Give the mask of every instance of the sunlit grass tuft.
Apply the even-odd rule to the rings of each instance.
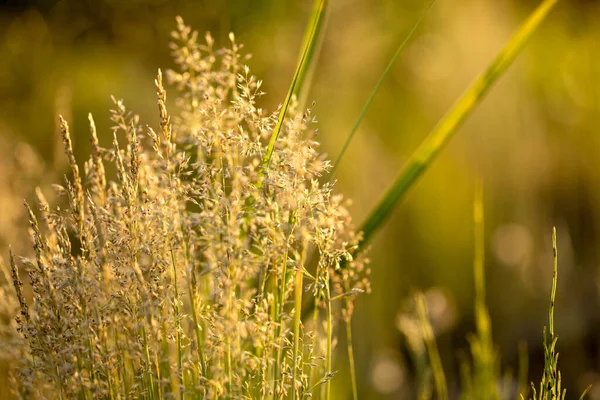
[[[359,241],[343,199],[330,184],[319,184],[319,178],[328,172],[329,164],[320,156],[311,109],[299,110],[295,99],[290,99],[284,119],[281,112],[269,113],[257,107],[261,84],[244,63],[246,59],[232,34],[230,48],[214,49],[213,37],[206,35],[204,43],[179,17],[171,48],[179,70],[167,70],[166,79],[177,89],[176,112],[171,112],[161,70],[155,81],[160,126],[155,129],[145,124],[119,100],[114,100],[112,147],[104,148],[99,142],[93,117],[89,116],[92,153],[81,171],[74,156],[70,124],[60,116],[60,128],[71,174],[56,191],[67,200],[67,207],[52,207],[38,190],[38,207],[27,206],[36,257],[22,261],[34,296],[31,306],[24,299],[17,265],[11,253],[10,263],[20,315],[17,325],[25,344],[25,354],[16,374],[16,391],[25,398],[248,398],[302,398],[310,395],[330,399],[330,380],[334,376],[333,355],[337,323],[352,314],[351,302],[339,301],[369,290],[364,257],[355,259],[351,269],[339,270],[341,258],[348,258]],[[321,309],[314,325],[303,325],[299,319],[303,295],[313,297]],[[309,275],[305,264],[309,253],[316,255],[317,270]],[[267,146],[276,128],[280,130],[277,141]],[[270,163],[262,163],[269,152]]]

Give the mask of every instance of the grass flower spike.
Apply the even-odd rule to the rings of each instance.
[[[11,256],[12,272],[22,310],[18,322],[28,354],[18,373],[18,390],[23,397],[94,398],[298,398],[320,392],[334,374],[331,355],[338,320],[350,321],[355,295],[369,290],[364,257],[354,259],[344,271],[338,267],[342,259],[347,259],[360,241],[341,196],[333,193],[332,185],[318,182],[331,166],[319,153],[312,110],[300,110],[292,100],[266,170],[260,166],[279,116],[258,107],[262,82],[252,75],[232,34],[230,48],[215,49],[212,37],[207,34],[204,43],[179,17],[172,50],[179,69],[165,73],[164,78],[177,89],[176,112],[170,108],[162,72],[156,79],[159,127],[146,126],[118,100],[114,100],[112,147],[102,148],[93,118],[89,115],[92,152],[81,174],[72,149],[73,133],[61,116],[60,125],[71,174],[57,191],[69,201],[65,208],[52,208],[39,192],[39,213],[27,205],[36,258],[24,261],[33,293],[33,306],[27,307],[20,293],[21,282]],[[313,323],[302,324],[300,312],[305,296],[312,296],[318,305]]]

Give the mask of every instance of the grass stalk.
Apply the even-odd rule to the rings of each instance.
[[[549,313],[549,325],[547,330],[544,326],[543,333],[544,361],[544,369],[539,386],[539,393],[532,382],[531,386],[533,393],[532,400],[564,400],[567,391],[562,386],[561,377],[561,373],[558,367],[558,355],[556,348],[558,337],[555,333],[554,318],[555,305],[558,275],[558,253],[556,228],[553,228],[552,236],[553,258],[553,274]],[[588,386],[579,398],[583,399],[592,386]]]
[[[125,352],[121,347],[117,332],[115,329],[114,334],[114,339],[116,346],[116,352],[119,362],[117,368],[117,376],[121,383],[120,388],[121,386],[122,390],[120,397],[126,398],[129,390],[129,387],[127,379],[126,362],[126,358],[127,354]]]
[[[310,20],[310,25],[313,29],[306,29],[303,41],[303,49],[306,49],[306,61],[298,76],[297,83],[293,89],[293,93],[299,101],[300,108],[304,107],[312,81],[312,77],[317,64],[324,37],[324,33],[326,25],[326,19],[329,0],[315,0],[313,4]],[[299,59],[302,60],[302,52]]]
[[[296,382],[298,366],[298,358],[300,354],[301,319],[302,301],[303,293],[304,261],[306,257],[308,244],[305,240],[303,244],[302,254],[296,268],[294,283],[294,318],[293,322],[294,336],[293,359],[293,367],[292,374],[293,378],[292,385],[292,399],[295,400],[297,397]],[[285,285],[285,275],[283,279],[282,285]]]
[[[325,373],[329,376],[332,376],[332,348],[333,326],[332,317],[331,298],[331,294],[329,282],[329,275],[327,272],[327,278],[325,281],[326,309],[326,338],[327,342],[326,347],[326,366],[327,372]],[[331,400],[331,379],[327,379],[325,389],[325,400]]]
[[[419,322],[426,348],[428,353],[437,396],[438,400],[448,400],[447,385],[445,376],[435,337],[429,319],[427,307],[424,295],[420,292],[416,297],[416,303]]]
[[[474,202],[473,207],[474,229],[474,273],[476,310],[485,309],[485,272],[484,267],[485,253],[484,230],[484,219],[483,186],[482,180],[478,179],[475,184]],[[483,326],[478,326],[478,330],[482,330]]]
[[[206,365],[204,353],[203,348],[203,344],[202,335],[200,331],[200,327],[198,317],[198,312],[196,296],[197,286],[196,275],[193,269],[190,272],[191,277],[189,280],[189,298],[192,317],[193,322],[194,326],[194,330],[196,341],[197,351],[197,355],[200,362],[201,371],[201,375],[206,375]]]
[[[556,228],[553,228],[552,235],[553,261],[553,273],[549,313],[549,321],[548,330],[544,326],[543,333],[544,359],[544,369],[539,388],[539,397],[534,385],[532,383],[533,399],[540,400],[563,398],[564,394],[561,388],[561,376],[558,367],[558,355],[556,352],[556,346],[558,338],[555,334],[554,327],[554,315],[558,273],[558,256]]]
[[[202,338],[202,333],[200,327],[200,322],[198,316],[197,285],[197,279],[194,267],[189,269],[189,274],[186,278],[188,284],[189,298],[194,333],[196,341],[196,351],[198,359],[200,363],[200,373],[198,377],[202,376],[207,379],[207,369],[204,352],[204,341]],[[183,242],[184,258],[186,267],[191,265],[189,243],[189,234],[183,229],[181,229],[181,234],[185,239]]]
[[[226,363],[227,361],[227,379],[228,389],[230,393],[233,393],[234,388],[233,387],[232,355],[231,342],[231,338],[228,334],[226,338],[227,348],[227,352],[226,356],[227,358]]]
[[[271,320],[274,321],[276,326],[275,331],[275,338],[279,338],[282,328],[283,321],[281,319],[281,314],[279,310],[284,306],[279,306],[284,300],[279,298],[279,280],[278,273],[279,269],[276,263],[273,264],[272,281],[272,290],[273,302]],[[277,393],[277,389],[280,381],[279,377],[281,369],[283,349],[284,344],[282,338],[276,347],[275,352],[275,361],[273,371],[274,392]],[[285,256],[287,260],[287,252]],[[286,259],[281,262],[286,262]]]
[[[521,400],[524,392],[528,390],[528,385],[527,380],[529,367],[528,350],[527,341],[522,341],[519,345],[519,354],[518,385],[518,391],[516,395],[515,400]],[[526,397],[527,393],[523,396]]]
[[[317,337],[319,334],[319,308],[315,305],[312,310],[312,316],[313,332]],[[311,387],[312,388],[318,387],[318,383],[321,378],[318,373],[320,372],[316,369],[313,369],[310,377]],[[301,320],[305,320],[305,318],[308,318],[304,308],[301,316]],[[320,393],[317,389],[314,393]],[[312,304],[316,304],[316,299]]]
[[[353,400],[358,400],[358,395],[356,373],[355,360],[354,356],[353,345],[352,333],[351,320],[350,316],[345,323],[346,327],[347,349],[351,382]]]
[[[170,366],[170,355],[168,334],[169,330],[167,324],[165,320],[163,320],[162,325],[161,351],[163,359],[160,366],[162,379],[165,383],[160,385],[165,389],[162,389],[166,392],[172,392],[173,378]]]
[[[147,392],[147,399],[154,399],[154,384],[151,369],[151,365],[152,365],[149,347],[148,340],[148,334],[146,330],[146,323],[144,320],[142,323],[142,329],[141,334],[143,338],[145,360],[147,365],[145,366],[143,374],[145,375],[148,383]]]
[[[555,335],[554,328],[554,318],[555,302],[557,286],[558,262],[558,257],[557,238],[556,229],[554,226],[552,234],[553,258],[553,276],[551,294],[551,298],[549,314],[549,331],[551,339],[554,339]]]
[[[469,339],[473,363],[472,375],[464,378],[470,380],[473,392],[471,395],[476,398],[486,396],[491,399],[499,399],[499,391],[497,382],[500,378],[496,369],[496,359],[491,330],[491,319],[486,305],[485,278],[484,206],[483,195],[483,183],[480,178],[475,181],[473,208],[474,232],[474,262],[473,266],[475,293],[475,312],[476,334]]]
[[[363,238],[359,246],[360,249],[370,240],[377,229],[386,221],[398,202],[402,198],[429,166],[465,120],[480,102],[498,79],[512,63],[515,58],[558,0],[544,0],[520,27],[508,43],[480,77],[476,79],[450,110],[435,127],[411,156],[400,171],[397,179],[362,225]]]
[[[260,189],[263,185],[265,176],[274,150],[275,144],[283,126],[283,122],[293,97],[301,88],[304,84],[307,70],[311,62],[311,60],[315,55],[315,49],[317,49],[318,33],[323,32],[322,26],[326,7],[328,0],[315,0],[312,20],[307,29],[307,40],[305,41],[304,48],[297,66],[289,89],[280,111],[277,122],[271,136],[265,153],[262,159],[257,182],[256,187]]]
[[[379,79],[372,90],[368,98],[360,112],[358,117],[347,138],[337,158],[333,164],[330,174],[329,181],[333,181],[338,167],[350,143],[369,108],[374,98],[391,69],[396,60],[421,23],[428,12],[435,2],[435,0],[432,0],[422,13],[417,21],[405,37],[390,60]]]
[[[179,294],[177,278],[176,258],[173,248],[170,249],[171,257],[173,274],[173,278],[174,294],[175,295],[174,302],[175,321],[176,337],[177,359],[179,387],[180,398],[183,399],[183,391],[184,385],[182,369],[182,355],[181,332],[180,319],[179,298]]]
[[[156,376],[157,384],[156,386],[157,390],[157,394],[158,398],[164,398],[164,386],[162,382],[161,369],[160,371],[161,365],[161,363],[159,357],[160,351],[155,351],[154,358],[154,364]]]

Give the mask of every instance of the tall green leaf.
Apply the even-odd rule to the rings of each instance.
[[[261,162],[257,187],[261,188],[264,182],[264,178],[271,159],[275,144],[283,126],[283,122],[293,96],[300,94],[302,90],[305,90],[307,73],[312,61],[317,56],[320,41],[318,37],[322,36],[326,9],[329,0],[315,0],[311,20],[309,24],[305,35],[304,46],[289,89],[279,114],[278,119],[268,144],[268,146]]]
[[[481,101],[487,92],[512,63],[531,35],[538,27],[558,0],[544,0],[520,27],[508,43],[480,77],[476,79],[440,122],[435,127],[411,156],[401,170],[395,182],[362,225],[363,238],[360,244],[360,248],[371,239],[374,233],[389,216],[399,201],[413,185],[416,181],[431,164],[438,154],[448,142],[459,127]]]
[[[313,4],[309,28],[307,28],[303,41],[303,49],[306,49],[306,57],[307,61],[304,66],[300,71],[298,76],[297,83],[294,88],[293,93],[298,100],[301,106],[306,103],[306,99],[312,82],[312,77],[319,58],[320,52],[324,38],[324,33],[327,13],[328,1],[315,0]]]
[[[432,0],[420,16],[412,28],[408,33],[392,57],[373,89],[364,105],[340,152],[336,160],[330,173],[330,182],[334,179],[336,170],[360,124],[372,102],[375,96],[399,55],[415,32],[430,9],[436,0]]]

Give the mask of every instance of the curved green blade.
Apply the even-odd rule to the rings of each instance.
[[[293,89],[293,93],[298,100],[301,109],[305,103],[312,81],[314,70],[317,64],[324,37],[324,33],[326,22],[328,0],[324,1],[316,0],[313,5],[310,19],[311,23],[307,29],[303,41],[303,46],[306,50],[306,62],[304,66],[298,74],[297,83]]]
[[[363,107],[340,152],[336,160],[330,173],[330,182],[334,179],[336,170],[360,124],[372,102],[375,96],[399,55],[415,32],[430,9],[436,0],[432,0],[429,4],[406,36],[392,57],[369,96]]]
[[[259,189],[263,186],[265,174],[270,162],[274,149],[275,144],[282,128],[284,119],[290,104],[293,95],[299,95],[303,89],[305,91],[307,73],[312,61],[317,56],[320,41],[319,37],[322,36],[326,9],[329,0],[315,0],[310,24],[309,24],[305,35],[304,46],[289,89],[279,114],[278,119],[268,144],[266,152],[261,162],[258,180],[256,185]]]
[[[435,127],[411,156],[401,170],[395,182],[362,225],[363,238],[359,246],[360,249],[369,241],[374,233],[389,216],[399,201],[429,166],[464,121],[481,101],[487,92],[512,63],[531,35],[538,27],[558,0],[544,0],[520,27],[508,43],[480,77],[476,79],[440,122]]]

